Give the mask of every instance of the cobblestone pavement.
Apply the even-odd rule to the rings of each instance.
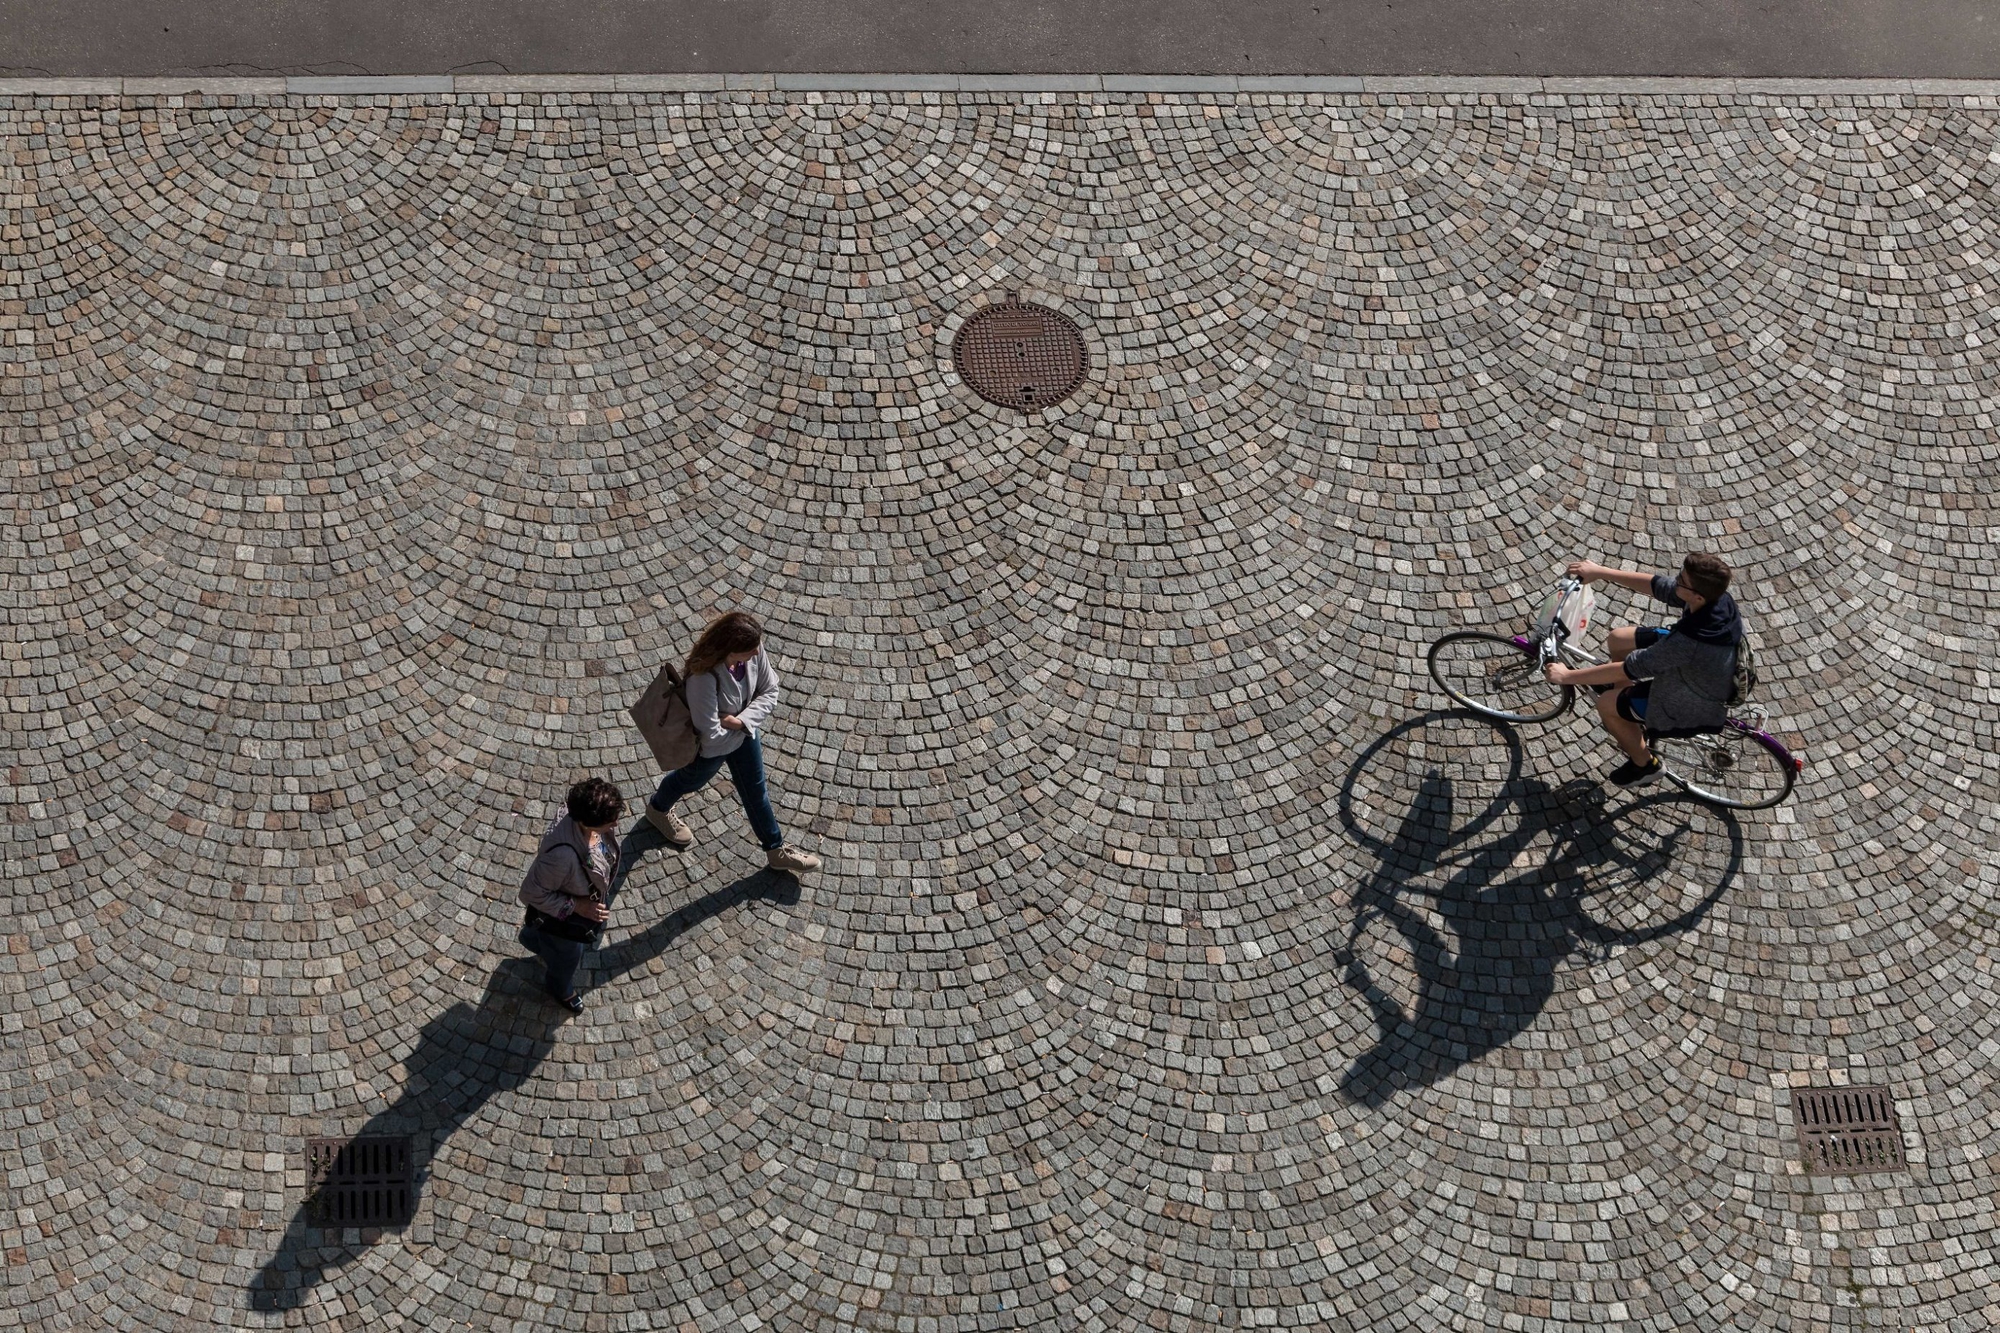
[[[2000,108],[1944,99],[732,96],[11,100],[0,113],[6,877],[15,898],[0,981],[1,1329],[1512,1329],[1986,1329],[1998,1322],[1993,631]],[[1811,756],[1791,804],[1744,817],[1596,785],[1613,758],[1581,715],[1517,733],[1439,711],[1421,649],[1447,625],[1518,626],[1572,552],[1657,568],[1695,546],[1736,561],[1778,728]],[[789,695],[767,738],[783,817],[829,864],[802,885],[764,874],[724,782],[695,800],[696,849],[637,861],[577,1021],[532,996],[512,892],[552,802],[577,774],[653,780],[623,707],[715,608],[764,613]],[[1031,422],[977,401],[945,364],[958,321],[1013,288],[1071,312],[1087,330],[1092,383]],[[417,1134],[428,1170],[415,1223],[380,1235],[306,1226],[304,1140],[364,1130]],[[1795,1088],[1844,1081],[1894,1088],[1912,1165],[1872,1177],[1804,1173],[1791,1114]]]

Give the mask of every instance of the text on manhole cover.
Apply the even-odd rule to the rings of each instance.
[[[1088,368],[1086,347],[1078,326],[1060,312],[1027,302],[1011,300],[980,310],[968,318],[953,340],[952,355],[956,372],[981,398],[1000,405],[1030,411],[1048,407],[1071,395],[1082,383]]]

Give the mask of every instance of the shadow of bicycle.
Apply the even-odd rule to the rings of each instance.
[[[510,958],[495,967],[477,1004],[455,1004],[426,1024],[405,1062],[404,1088],[394,1104],[369,1120],[355,1136],[418,1135],[430,1145],[423,1160],[433,1159],[446,1140],[494,1096],[525,1084],[554,1048],[558,1029],[569,1016],[547,1000],[540,987],[542,964],[535,958]],[[301,1202],[276,1250],[251,1283],[248,1294],[251,1310],[296,1309],[325,1274],[354,1262],[383,1237],[402,1228],[366,1228],[353,1231],[314,1225],[311,1197]],[[683,906],[643,932],[604,948],[587,965],[597,986],[650,963],[694,926],[753,899],[791,906],[799,901],[800,883],[788,875],[765,869]],[[644,852],[662,844],[643,824],[626,842],[618,880]]]
[[[1671,792],[1609,795],[1592,780],[1553,786],[1524,773],[1522,743],[1511,728],[1467,712],[1434,712],[1405,722],[1375,741],[1348,770],[1338,799],[1341,825],[1375,860],[1354,891],[1352,927],[1335,961],[1374,1015],[1378,1041],[1346,1070],[1339,1087],[1349,1100],[1377,1107],[1402,1090],[1430,1085],[1529,1029],[1552,995],[1560,966],[1573,956],[1603,962],[1612,951],[1694,929],[1735,879],[1744,856],[1742,832],[1734,817]]]

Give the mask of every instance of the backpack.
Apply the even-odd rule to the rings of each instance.
[[[686,701],[683,681],[672,663],[663,665],[656,677],[629,712],[664,773],[686,767],[699,756],[699,742]]]
[[[1746,704],[1757,683],[1758,679],[1747,631],[1736,649],[1731,692],[1727,703],[1732,709]]]

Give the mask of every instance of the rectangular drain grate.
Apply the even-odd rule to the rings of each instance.
[[[1904,1142],[1890,1089],[1884,1086],[1796,1089],[1792,1103],[1805,1164],[1809,1170],[1837,1174],[1853,1174],[1904,1169],[1907,1165]]]
[[[312,1218],[317,1225],[337,1227],[400,1226],[409,1223],[414,1209],[415,1194],[410,1143],[404,1137],[361,1137],[352,1139],[314,1139],[308,1141],[308,1172]]]

